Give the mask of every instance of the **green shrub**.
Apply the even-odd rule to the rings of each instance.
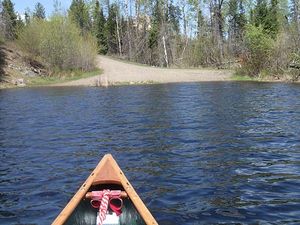
[[[94,63],[97,52],[97,45],[95,39],[89,34],[82,36],[81,31],[72,21],[65,17],[56,15],[48,21],[36,19],[31,21],[22,31],[19,35],[19,45],[30,54],[35,57],[41,58],[44,63],[52,70],[79,70],[87,71],[94,68]]]
[[[260,74],[260,72],[267,68],[268,68],[268,64],[270,64],[270,58],[272,55],[273,48],[274,44],[274,40],[267,34],[266,34],[261,26],[257,27],[252,25],[248,25],[246,28],[245,38],[246,54],[246,58],[242,66],[242,70],[247,74],[251,76],[256,76]]]
[[[204,66],[204,67],[217,65],[219,62],[219,57],[220,51],[217,45],[214,44],[212,38],[209,36],[203,36],[196,39],[198,40],[193,40],[190,45],[187,49],[187,54],[185,55],[184,62],[186,65],[194,67]]]
[[[41,55],[41,48],[40,50],[41,45],[42,37],[43,30],[45,30],[46,22],[43,20],[35,20],[29,25],[28,25],[24,28],[20,30],[18,35],[19,39],[19,43],[23,49],[24,50],[32,55],[37,56]]]

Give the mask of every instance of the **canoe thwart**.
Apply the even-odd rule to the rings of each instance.
[[[85,196],[86,199],[91,199],[96,195],[98,195],[101,199],[102,193],[102,191],[95,191],[91,192],[87,192]],[[122,198],[128,198],[128,196],[126,192],[125,191],[121,191],[120,196]]]

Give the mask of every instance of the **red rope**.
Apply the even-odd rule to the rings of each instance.
[[[106,217],[106,216],[108,209],[108,205],[115,212],[118,217],[121,213],[121,209],[123,204],[123,202],[121,198],[121,191],[116,190],[118,191],[112,190],[114,191],[108,190],[104,190],[102,191],[94,191],[92,192],[91,201],[91,205],[95,208],[99,208],[99,221],[98,225],[102,225]],[[111,200],[117,200],[117,204]]]
[[[109,201],[109,197],[110,191],[108,190],[104,190],[103,192],[103,196],[101,202],[101,204],[99,208],[99,217],[100,221],[99,221],[98,225],[102,225],[104,220],[105,220],[108,207]]]

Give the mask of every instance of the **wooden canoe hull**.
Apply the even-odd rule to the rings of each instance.
[[[141,218],[135,218],[136,222],[140,220],[144,223],[135,223],[138,224],[142,224],[153,225],[158,224],[150,212],[144,204],[116,162],[110,154],[106,154],[97,166],[77,192],[66,206],[54,221],[51,225],[74,224],[75,222],[73,221],[75,217],[76,219],[76,224],[95,224],[96,211],[89,205],[89,201],[85,201],[85,196],[87,192],[95,190],[107,189],[120,189],[125,191],[128,195],[128,199],[124,201],[124,212],[133,214],[130,217],[134,215]],[[125,216],[121,215],[121,220],[126,220],[126,213],[123,214]],[[124,224],[128,224],[128,222],[124,222]],[[91,222],[87,221],[91,220]]]

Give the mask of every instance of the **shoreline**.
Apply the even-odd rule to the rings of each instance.
[[[156,67],[152,67],[145,65],[141,65],[112,58],[112,57],[99,55],[96,59],[96,65],[99,70],[99,75],[92,76],[69,81],[64,81],[52,84],[30,85],[26,85],[25,88],[38,87],[103,87],[116,86],[139,85],[165,84],[184,83],[219,82],[247,82],[270,83],[292,83],[299,84],[299,81],[294,82],[287,80],[282,80],[264,79],[244,77],[236,76],[233,70],[202,69],[160,68]],[[0,84],[0,89],[21,88],[15,85]]]

